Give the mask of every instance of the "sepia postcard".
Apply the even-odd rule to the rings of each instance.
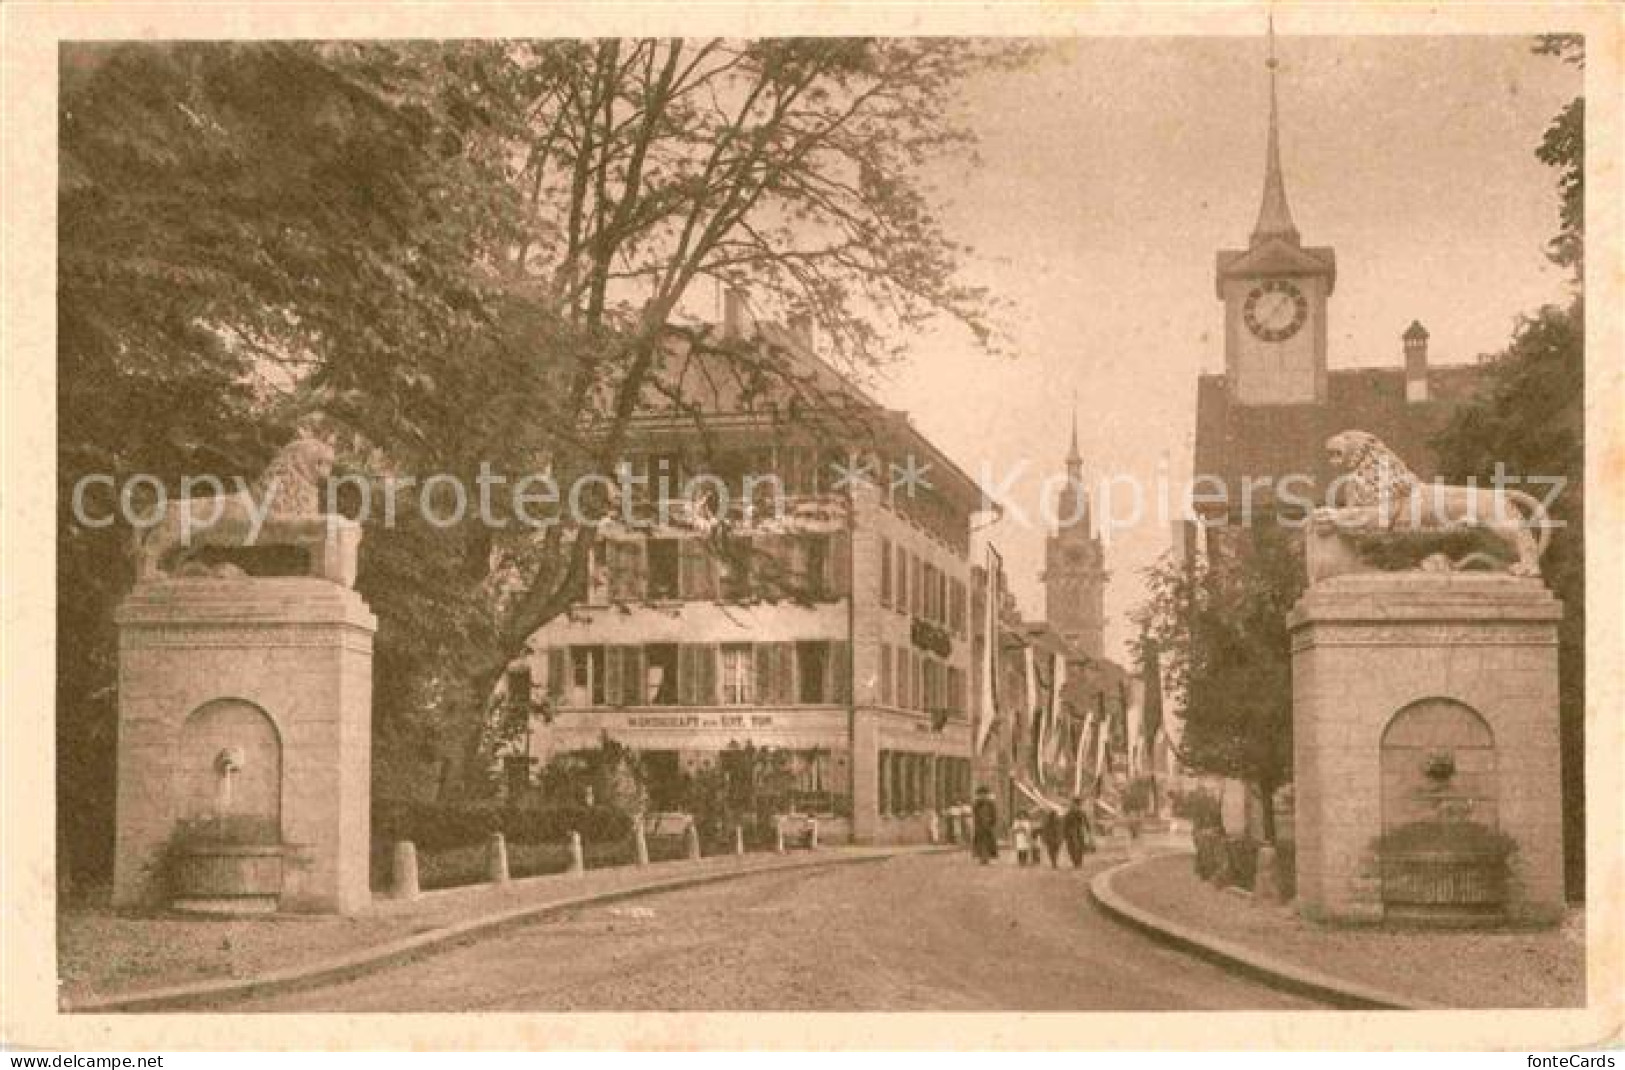
[[[17,1050],[698,1049],[1594,1049],[1622,1043],[1622,533],[1620,10],[1599,4],[1281,4],[15,5],[5,11],[4,1044]]]

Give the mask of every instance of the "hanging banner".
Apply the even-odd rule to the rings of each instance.
[[[975,750],[978,755],[984,750],[987,738],[998,712],[998,675],[1000,635],[999,622],[999,597],[1002,586],[1002,559],[990,542],[986,547],[983,637],[982,680],[978,722],[976,728]]]
[[[1074,781],[1072,795],[1079,798],[1083,795],[1085,771],[1089,744],[1092,738],[1093,723],[1091,719],[1078,733],[1078,742],[1074,762]]]

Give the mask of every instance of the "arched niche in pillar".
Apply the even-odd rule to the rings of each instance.
[[[175,784],[176,815],[183,820],[223,817],[250,819],[280,832],[283,785],[282,739],[275,724],[263,709],[242,699],[222,698],[201,705],[185,719],[176,741]]]
[[[1497,826],[1496,755],[1493,731],[1483,718],[1468,705],[1446,698],[1429,698],[1410,704],[1394,714],[1381,736],[1382,822],[1385,830],[1420,821],[1470,821],[1493,828]]]

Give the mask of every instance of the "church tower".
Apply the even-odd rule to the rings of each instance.
[[[1216,290],[1225,307],[1225,373],[1231,401],[1244,405],[1275,405],[1323,403],[1327,400],[1327,302],[1335,283],[1335,254],[1330,247],[1303,247],[1288,205],[1281,165],[1274,34],[1271,24],[1268,61],[1270,98],[1264,187],[1260,210],[1247,250],[1222,250],[1217,253]]]
[[[1070,447],[1066,460],[1066,483],[1057,503],[1057,529],[1046,541],[1044,578],[1045,614],[1049,626],[1077,650],[1095,659],[1104,657],[1104,592],[1107,577],[1101,540],[1094,533],[1087,489],[1084,484],[1074,409]]]

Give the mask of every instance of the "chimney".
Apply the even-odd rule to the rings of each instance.
[[[813,350],[813,320],[811,314],[804,312],[797,312],[789,315],[786,324],[788,333],[807,350]]]
[[[1409,402],[1428,401],[1428,363],[1427,354],[1429,333],[1417,320],[1402,334],[1405,360],[1406,397]]]
[[[744,292],[736,287],[729,286],[724,289],[723,298],[723,335],[725,339],[734,340],[742,338],[744,333],[744,322],[746,314]]]

